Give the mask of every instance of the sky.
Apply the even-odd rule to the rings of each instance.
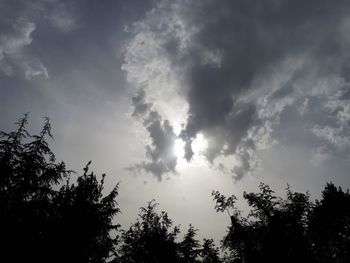
[[[234,194],[239,198],[238,205],[245,212],[247,207],[242,200],[242,191],[256,191],[260,181],[269,184],[277,194],[283,196],[288,183],[295,191],[308,191],[317,199],[325,183],[330,181],[345,188],[350,188],[350,74],[350,1],[312,0],[307,1],[283,0],[250,1],[240,0],[74,0],[0,0],[0,130],[10,131],[15,128],[14,122],[26,112],[30,112],[29,129],[34,133],[40,131],[44,116],[51,118],[54,138],[50,143],[58,160],[64,160],[68,167],[80,173],[87,162],[92,160],[91,169],[100,174],[106,172],[106,192],[120,181],[118,202],[123,213],[116,218],[125,229],[134,221],[141,206],[154,199],[160,204],[158,209],[167,211],[170,217],[185,230],[190,223],[200,229],[199,236],[219,240],[223,237],[229,223],[228,215],[215,213],[211,195],[213,189],[228,195]]]

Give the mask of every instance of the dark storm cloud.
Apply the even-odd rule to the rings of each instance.
[[[341,43],[329,38],[331,23],[336,25],[348,7],[341,3],[337,6],[326,1],[303,4],[297,1],[272,1],[268,3],[239,1],[226,1],[222,3],[210,3],[205,8],[206,19],[203,17],[199,18],[204,24],[201,31],[193,37],[194,47],[201,45],[209,49],[219,49],[222,55],[221,67],[215,68],[195,62],[188,72],[189,86],[187,97],[190,106],[188,122],[184,132],[190,135],[203,131],[208,131],[214,126],[224,127],[228,134],[224,141],[234,153],[238,143],[245,138],[244,134],[255,124],[254,119],[247,116],[238,122],[229,117],[235,114],[234,106],[240,94],[257,87],[252,86],[253,78],[291,56],[299,56],[307,53],[325,67],[324,71],[331,71],[334,61],[330,63],[323,63],[324,58],[328,58],[337,53]],[[270,97],[274,99],[291,93],[292,83],[288,82]],[[234,136],[238,133],[244,136]],[[308,39],[309,35],[314,36]]]
[[[151,140],[151,144],[146,146],[146,157],[151,161],[139,163],[127,169],[132,170],[144,170],[151,173],[156,176],[159,181],[162,179],[162,175],[170,172],[175,173],[175,171],[177,160],[174,150],[175,141],[177,137],[171,125],[168,120],[163,120],[161,115],[156,111],[152,110],[152,103],[145,102],[145,92],[142,88],[136,96],[132,98],[132,102],[134,109],[132,116],[141,118]]]
[[[205,154],[211,163],[221,156],[234,156],[237,160],[232,169],[233,174],[238,178],[253,170],[258,162],[254,156],[256,150],[269,147],[277,141],[273,137],[273,130],[278,130],[279,125],[288,122],[288,115],[283,114],[285,110],[291,107],[298,109],[303,132],[316,136],[317,143],[327,150],[323,154],[349,154],[350,117],[349,99],[341,100],[348,89],[346,69],[349,65],[350,25],[350,1],[285,1],[281,0],[259,1],[179,1],[159,1],[157,6],[142,20],[134,25],[134,36],[126,52],[126,61],[124,68],[131,80],[147,89],[153,89],[143,83],[153,75],[142,75],[138,80],[135,63],[150,68],[158,74],[162,74],[161,68],[157,66],[160,61],[167,61],[171,66],[172,72],[181,84],[179,94],[188,102],[188,116],[181,136],[186,143],[185,150],[185,158],[190,161],[193,156],[192,143],[198,133],[203,133],[208,141],[208,148]],[[316,110],[308,113],[308,101],[313,102]],[[329,118],[328,122],[322,122],[321,118]]]

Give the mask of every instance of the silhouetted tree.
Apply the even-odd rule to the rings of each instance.
[[[200,252],[200,258],[201,258],[200,262],[205,263],[221,263],[221,260],[219,254],[219,249],[215,246],[214,241],[213,239],[204,239],[203,242],[202,248]]]
[[[56,233],[56,237],[64,241],[59,244],[61,250],[66,252],[58,256],[60,262],[103,262],[114,254],[115,247],[117,243],[117,238],[112,238],[110,234],[113,230],[117,230],[119,226],[112,223],[114,215],[120,211],[116,206],[117,186],[107,195],[104,198],[102,194],[105,175],[102,175],[102,179],[98,182],[95,175],[91,172],[89,174],[88,167],[89,163],[84,169],[84,174],[77,179],[77,184],[73,185],[65,184],[60,190],[53,200],[57,214],[54,219],[57,226],[60,231]]]
[[[286,199],[276,197],[270,187],[261,183],[259,193],[244,193],[243,195],[252,209],[247,218],[242,217],[235,205],[235,196],[227,198],[216,191],[212,193],[216,202],[216,210],[220,212],[228,211],[231,218],[231,226],[222,243],[224,248],[228,249],[230,253],[226,257],[226,262],[345,262],[349,262],[350,232],[349,194],[337,188],[332,184],[328,184],[323,193],[323,199],[315,204],[311,202],[309,194],[293,192],[288,185]]]
[[[195,229],[192,225],[190,225],[188,230],[184,237],[183,241],[179,243],[179,252],[181,261],[179,262],[186,263],[195,263],[199,262],[197,258],[198,258],[200,252],[199,248],[200,248],[199,240],[195,239],[196,233],[199,230]]]
[[[17,130],[9,133],[0,132],[0,262],[104,262],[113,254],[117,239],[111,236],[110,231],[119,227],[111,222],[118,211],[116,200],[118,185],[106,197],[102,196],[104,175],[102,179],[99,183],[94,174],[88,172],[88,166],[85,167],[83,175],[78,177],[76,184],[70,183],[69,179],[72,171],[67,170],[63,162],[56,163],[54,154],[49,148],[46,138],[52,138],[50,122],[46,118],[42,131],[37,135],[31,135],[26,128],[28,117],[27,113],[17,124]]]
[[[309,197],[307,194],[297,193],[293,193],[288,186],[287,191],[287,199],[283,200],[274,196],[274,192],[266,185],[261,183],[259,187],[261,193],[244,193],[244,197],[252,208],[250,215],[254,220],[250,222],[248,235],[253,242],[249,242],[249,254],[256,255],[253,259],[262,258],[271,262],[293,262],[306,260],[308,263],[310,258],[306,233],[306,221],[310,206]],[[250,255],[247,254],[247,261]]]
[[[248,226],[247,222],[245,218],[241,217],[239,209],[235,205],[237,199],[235,195],[228,197],[224,196],[218,191],[213,191],[212,195],[215,201],[215,210],[218,212],[227,212],[229,216],[231,221],[231,225],[227,234],[222,241],[222,245],[223,249],[229,249],[224,258],[224,262],[236,262],[245,261],[247,243],[249,240],[247,237],[247,230]]]
[[[173,222],[168,216],[166,212],[163,211],[159,214],[154,210],[158,204],[151,200],[147,206],[142,208],[137,220],[128,230],[122,232],[121,237],[121,241],[122,243],[119,249],[119,257],[115,262],[130,263],[148,263],[179,262],[177,250],[177,245],[175,239],[179,232],[179,228],[177,227],[172,228]]]
[[[350,198],[349,189],[345,193],[340,187],[338,188],[332,183],[328,183],[322,193],[322,199],[316,201],[309,218],[309,232],[312,249],[317,262],[350,262]]]

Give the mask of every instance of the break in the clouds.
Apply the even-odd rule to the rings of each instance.
[[[185,143],[185,157],[189,163],[194,157],[193,142],[198,134],[202,134],[209,145],[203,153],[209,164],[231,173],[237,180],[258,168],[260,163],[256,153],[277,144],[301,144],[307,142],[306,146],[313,150],[309,160],[316,165],[334,158],[349,158],[350,142],[350,113],[349,70],[350,30],[349,1],[330,1],[326,0],[296,1],[271,0],[267,1],[243,1],[185,0],[161,1],[140,20],[127,29],[134,36],[125,46],[125,61],[123,68],[129,81],[137,90],[142,89],[142,104],[134,98],[135,115],[149,116],[141,119],[153,143],[146,147],[149,161],[139,165],[159,178],[162,174],[176,170],[176,156],[168,159],[167,155],[173,147],[175,135],[173,126],[183,127],[177,134]],[[147,166],[162,162],[162,168],[153,169]],[[166,108],[172,104],[172,111]]]

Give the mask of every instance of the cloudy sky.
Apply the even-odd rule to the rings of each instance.
[[[256,191],[259,182],[265,182],[282,195],[288,182],[296,191],[310,191],[316,198],[326,182],[331,181],[346,188],[350,186],[349,172],[350,168],[350,1],[312,0],[306,1],[284,0],[249,1],[241,0],[87,0],[83,1],[43,0],[0,0],[0,129],[11,130],[15,121],[25,112],[30,112],[30,129],[34,132],[39,131],[43,115],[51,118],[55,140],[51,144],[59,160],[64,160],[70,168],[80,172],[89,160],[93,161],[92,169],[99,173],[107,173],[107,190],[121,180],[119,202],[123,213],[118,219],[125,228],[135,219],[139,207],[154,197],[176,222],[185,228],[190,223],[199,228],[201,237],[213,237],[218,241],[224,234],[229,220],[226,215],[215,214],[210,194],[213,189],[240,197],[243,190]]]

